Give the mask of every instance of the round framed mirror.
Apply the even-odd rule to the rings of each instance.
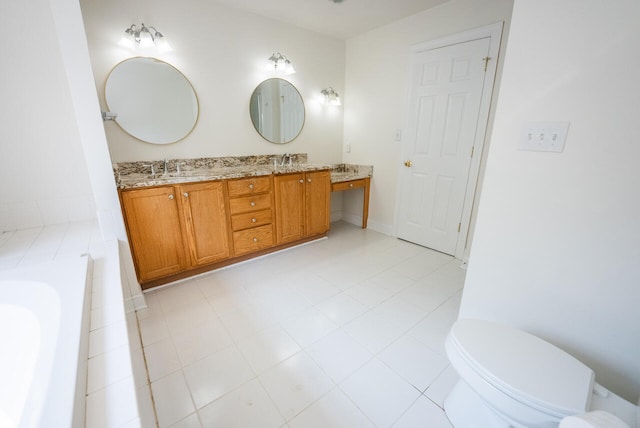
[[[132,136],[145,142],[157,144],[167,144],[176,142],[187,136],[194,128],[198,118],[199,108],[196,94],[191,84],[182,73],[170,64],[154,58],[136,57],[117,64],[108,76],[105,87],[105,99],[109,111],[117,114],[116,121],[123,130]]]
[[[277,78],[272,78],[264,81],[258,85],[251,96],[250,105],[250,117],[257,132],[268,141],[279,144],[289,143],[299,135],[303,127],[305,119],[305,110],[302,98],[296,87],[288,81]]]

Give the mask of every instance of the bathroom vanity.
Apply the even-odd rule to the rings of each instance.
[[[369,204],[370,186],[370,182],[373,170],[373,166],[365,165],[340,164],[332,166],[331,177],[331,192],[337,192],[362,188],[363,192],[362,229],[367,228]]]
[[[292,155],[294,161],[285,165],[274,165],[273,156],[234,158],[210,158],[150,163],[140,162],[114,164],[114,169],[131,249],[139,283],[146,289],[282,249],[324,237],[329,229],[332,182],[332,166],[306,163],[306,155]],[[345,180],[345,176],[336,172],[336,180]]]

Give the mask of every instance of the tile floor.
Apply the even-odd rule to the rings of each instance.
[[[330,238],[147,292],[148,308],[138,312],[148,370],[160,427],[324,428],[341,427],[451,427],[442,409],[444,398],[458,378],[448,363],[444,349],[444,337],[457,316],[465,273],[459,261],[443,254],[343,222],[333,223]]]

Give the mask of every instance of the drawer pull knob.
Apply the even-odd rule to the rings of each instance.
[[[253,189],[254,188],[254,184],[249,184],[249,189]]]
[[[189,195],[187,192],[184,192],[183,195],[186,199]]]
[[[251,201],[250,204],[250,206],[254,207],[255,206],[255,202],[253,201]]]
[[[303,183],[305,181],[301,179],[300,178],[299,183]]]
[[[174,196],[175,195],[172,194],[168,195],[168,198],[171,200],[175,199],[174,198]]]
[[[258,242],[258,238],[254,237],[253,240],[254,243]]]
[[[311,180],[313,179],[309,178],[306,180],[310,183],[313,181]]]
[[[257,221],[256,218],[252,218],[251,221],[251,222],[255,223]]]
[[[349,187],[353,187],[354,186],[352,182],[351,184],[350,182]]]

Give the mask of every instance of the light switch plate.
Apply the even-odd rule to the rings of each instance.
[[[556,152],[562,152],[564,148],[566,138],[569,126],[569,122],[528,122],[523,125],[522,131],[517,150]]]

